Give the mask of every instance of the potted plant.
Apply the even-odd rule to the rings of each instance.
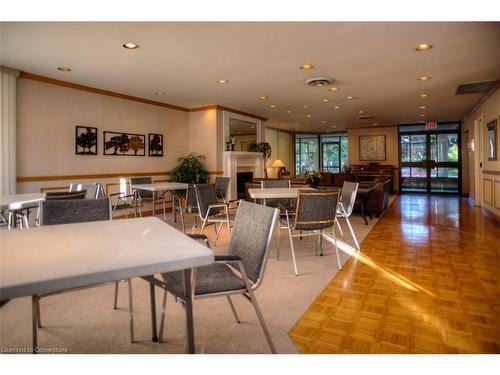
[[[202,161],[205,157],[201,155],[195,153],[191,153],[186,156],[178,158],[179,165],[172,169],[171,174],[171,181],[175,182],[179,182],[193,184],[202,184],[208,182],[208,173]]]
[[[321,180],[321,175],[319,172],[315,171],[307,171],[305,174],[306,180],[309,184],[311,187],[316,188],[319,184],[320,178]]]

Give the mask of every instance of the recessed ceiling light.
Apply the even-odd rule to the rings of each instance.
[[[310,118],[312,116],[309,114],[307,114],[306,117]]]
[[[251,129],[254,129],[255,127],[256,126],[251,126]]]
[[[320,100],[325,103],[330,101],[328,100],[330,99],[323,98],[325,99]]]
[[[430,50],[433,46],[431,44],[423,43],[421,44],[419,44],[416,48],[417,51],[426,51]]]
[[[310,64],[304,64],[300,66],[300,69],[305,70],[309,70],[313,68],[314,68],[314,66]]]
[[[421,117],[425,117],[427,115],[424,113],[418,115]]]
[[[321,122],[322,124],[326,123],[326,121],[322,120]]]
[[[58,67],[57,66],[57,70],[64,72],[70,72],[71,70],[71,68],[62,66]]]
[[[351,100],[356,99],[356,97],[354,96],[347,96],[346,99]]]
[[[230,81],[224,80],[218,80],[217,83],[222,84],[226,84]]]
[[[305,109],[309,108],[309,105],[304,105],[303,108]]]
[[[167,94],[163,91],[158,91],[154,94],[160,96]]]
[[[338,88],[336,87],[332,87],[328,89],[330,90],[328,91],[334,92],[338,91]]]
[[[336,125],[333,125],[332,128],[336,128]]]
[[[431,79],[431,77],[429,76],[422,76],[417,78],[419,79],[417,80],[422,81],[426,81]]]
[[[426,93],[423,93],[419,95],[421,99],[422,98],[426,98],[430,96],[430,95]]]
[[[237,134],[242,134],[242,132],[237,132]]]
[[[421,109],[425,109],[428,107],[426,105],[422,105],[417,108]]]
[[[359,110],[358,112],[359,114],[363,114],[366,112],[363,110]]]
[[[337,105],[333,106],[333,109],[340,109],[341,107]]]
[[[287,110],[286,112],[289,114],[293,112],[292,110]]]
[[[266,96],[259,96],[259,99],[262,100],[266,100],[269,98]]]
[[[378,125],[378,123],[374,123],[371,125],[376,126]]]
[[[269,105],[270,108],[276,108],[277,106],[273,104]]]
[[[295,130],[299,130],[299,128],[295,128]]]
[[[127,42],[122,45],[125,49],[135,49],[139,48],[139,45],[135,43],[131,42]]]

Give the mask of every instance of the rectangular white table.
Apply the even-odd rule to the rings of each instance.
[[[254,199],[278,199],[280,198],[297,199],[299,190],[306,191],[315,191],[317,190],[307,187],[302,188],[252,188],[248,190],[251,198]]]
[[[0,302],[20,297],[54,292],[139,277],[150,277],[162,273],[184,270],[186,296],[192,296],[194,288],[193,268],[213,263],[214,257],[211,250],[155,217],[147,218],[92,222],[49,226],[33,228],[28,231],[0,231]],[[192,300],[187,299],[186,310],[188,345],[189,352],[194,352],[194,335],[192,309]],[[150,282],[153,336],[154,341],[157,333],[154,299],[154,284]],[[33,323],[36,328],[36,314],[33,310]],[[34,344],[36,347],[36,329],[34,330]]]
[[[182,190],[188,190],[188,183],[168,182],[161,182],[163,183],[141,184],[134,184],[130,186],[134,190],[138,190],[149,191],[153,193],[152,202],[153,206],[152,211],[152,216],[156,215],[155,214],[155,196],[157,192],[162,192]],[[172,200],[172,212],[174,216],[174,221],[176,221],[175,208],[175,197]],[[184,222],[182,213],[181,209],[181,219],[184,231]],[[166,217],[163,218],[166,220]],[[179,202],[180,205],[180,199]]]
[[[22,209],[35,207],[45,200],[46,193],[23,193],[25,194],[20,194],[0,195],[0,209],[6,209],[13,212],[13,227],[17,227],[17,211]]]

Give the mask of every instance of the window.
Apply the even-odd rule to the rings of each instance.
[[[307,171],[318,170],[326,172],[338,173],[342,171],[344,167],[348,164],[348,139],[346,135],[296,135],[295,140],[295,170],[296,176],[303,176]]]

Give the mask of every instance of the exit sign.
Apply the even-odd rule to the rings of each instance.
[[[425,130],[428,130],[437,129],[437,122],[426,122],[425,126]]]

